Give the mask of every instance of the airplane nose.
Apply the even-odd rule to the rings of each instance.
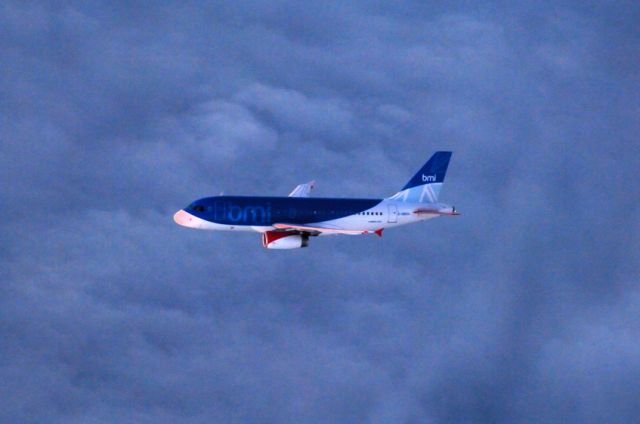
[[[189,227],[191,224],[192,220],[192,216],[183,210],[180,210],[174,214],[174,220],[177,224],[182,226]]]

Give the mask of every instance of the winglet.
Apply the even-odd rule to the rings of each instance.
[[[374,233],[380,237],[382,237],[382,233],[384,229],[385,228],[381,228],[374,231]]]
[[[309,197],[310,195],[311,190],[314,189],[315,185],[315,181],[310,181],[310,182],[296,186],[292,192],[287,196],[290,197]]]

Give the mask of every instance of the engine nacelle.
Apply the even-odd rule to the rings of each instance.
[[[267,231],[262,234],[262,241],[263,247],[270,249],[291,249],[307,247],[309,238],[307,235],[292,234],[285,232]]]

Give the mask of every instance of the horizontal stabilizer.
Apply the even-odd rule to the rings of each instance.
[[[461,214],[455,210],[455,208],[444,209],[422,208],[418,208],[411,213],[418,215],[431,215],[452,216],[456,216]]]

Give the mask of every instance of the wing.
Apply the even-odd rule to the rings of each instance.
[[[275,223],[272,227],[283,230],[289,230],[312,233],[312,234],[317,235],[322,233],[331,234],[343,234],[356,235],[376,232],[378,231],[358,230],[352,230],[333,227],[323,226],[318,225],[314,226],[310,226],[293,224],[279,223]]]
[[[310,182],[296,186],[292,192],[287,196],[289,197],[309,197],[310,195],[311,190],[315,187],[315,181],[310,181]]]

